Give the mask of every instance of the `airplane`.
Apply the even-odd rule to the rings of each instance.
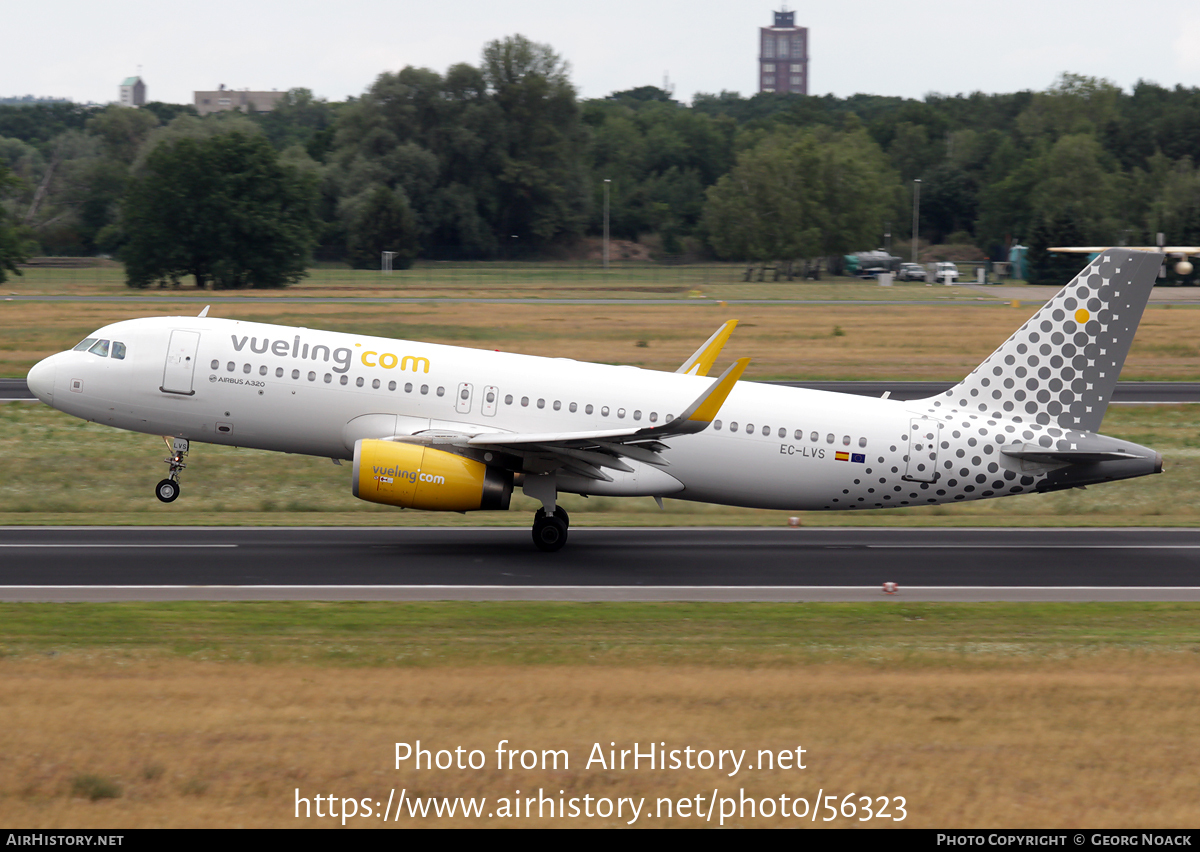
[[[1131,250],[1162,253],[1175,262],[1173,269],[1180,277],[1186,277],[1193,272],[1194,266],[1191,262],[1191,257],[1200,255],[1200,246],[1160,246],[1156,247],[1127,247]],[[1098,246],[1090,247],[1051,247],[1046,250],[1055,253],[1098,254],[1105,251],[1112,247]],[[1161,277],[1165,277],[1165,266],[1162,266],[1162,273]]]
[[[208,317],[152,317],[121,321],[98,329],[73,348],[42,359],[28,373],[28,387],[45,404],[85,420],[164,437],[171,449],[169,475],[154,488],[159,500],[170,503],[180,494],[179,476],[193,442],[263,449],[352,461],[351,492],[363,501],[438,512],[507,509],[515,487],[540,502],[531,531],[540,551],[558,551],[566,542],[570,520],[557,495],[652,496],[735,506],[796,510],[857,510],[951,503],[1072,488],[1162,472],[1162,456],[1152,449],[1097,433],[1159,269],[1162,254],[1109,248],[1086,267],[968,376],[948,391],[926,399],[901,401],[739,381],[750,359],[738,358],[715,379],[707,376],[737,322],[727,322],[674,373]]]

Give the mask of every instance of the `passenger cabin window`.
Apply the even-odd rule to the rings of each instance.
[[[105,339],[97,341],[88,351],[101,357],[108,357],[110,341]]]

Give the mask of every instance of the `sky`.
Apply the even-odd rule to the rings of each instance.
[[[770,25],[779,0],[608,0],[599,6],[576,6],[557,0],[459,0],[453,3],[404,0],[212,0],[137,4],[92,0],[4,0],[5,40],[0,56],[0,96],[50,96],[100,104],[117,100],[120,80],[141,72],[150,100],[192,104],[193,91],[226,87],[259,90],[306,88],[331,101],[361,95],[380,73],[410,65],[443,71],[459,61],[478,65],[484,44],[516,33],[548,45],[571,64],[571,78],[583,99],[644,85],[662,86],[666,74],[678,100],[689,102],[695,93],[756,92],[758,28]],[[1200,4],[1193,0],[1152,0],[1133,6],[1108,0],[909,0],[850,0],[838,3],[788,3],[798,25],[810,28],[810,94],[844,96],[860,93],[920,98],[929,93],[1007,92],[1046,89],[1064,72],[1105,78],[1129,91],[1140,78],[1164,85],[1200,86]]]

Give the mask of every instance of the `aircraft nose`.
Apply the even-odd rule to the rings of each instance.
[[[54,390],[56,375],[56,365],[55,360],[53,356],[39,362],[32,367],[27,376],[27,384],[31,392],[41,401],[49,405],[53,405]]]

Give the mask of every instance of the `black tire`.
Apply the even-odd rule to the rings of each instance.
[[[557,517],[536,518],[532,530],[533,540],[538,549],[544,552],[555,552],[559,550],[565,545],[567,537],[567,525]]]
[[[560,519],[569,529],[570,523],[570,519],[567,510],[561,506],[556,506],[554,517]],[[548,517],[544,508],[539,508],[535,514],[535,523]]]
[[[155,495],[162,503],[170,503],[178,498],[180,491],[178,483],[170,479],[164,479],[158,483],[155,489]]]

